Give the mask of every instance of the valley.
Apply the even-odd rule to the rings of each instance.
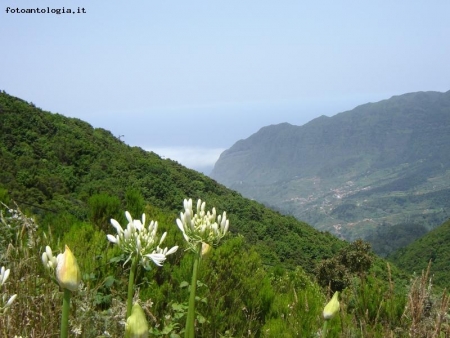
[[[265,127],[245,140],[241,140],[221,155],[212,173],[213,178],[248,197],[259,201],[279,211],[293,216],[323,231],[328,231],[343,239],[352,241],[358,238],[369,240],[375,246],[380,228],[392,227],[405,223],[419,225],[428,231],[441,224],[449,218],[448,202],[450,198],[450,159],[448,148],[450,141],[450,93],[421,92],[406,94],[379,102],[362,105],[331,117],[320,117],[302,126],[294,126],[287,123]],[[377,252],[385,256],[390,252]]]

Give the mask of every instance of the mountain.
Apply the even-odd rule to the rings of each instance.
[[[27,208],[40,218],[41,222],[58,218],[64,212],[79,220],[87,220],[92,217],[89,210],[92,198],[100,196],[114,206],[115,214],[108,215],[100,225],[110,232],[109,217],[120,217],[127,204],[128,191],[135,189],[152,209],[173,217],[172,224],[183,206],[183,198],[203,199],[210,209],[213,205],[219,210],[226,210],[230,220],[230,232],[244,236],[249,244],[254,245],[266,264],[283,266],[292,268],[299,265],[312,274],[318,260],[332,256],[346,244],[328,233],[320,232],[290,216],[284,216],[242,196],[238,193],[228,189],[206,176],[170,160],[165,160],[156,154],[137,147],[130,147],[104,129],[94,128],[84,121],[46,112],[23,100],[9,95],[3,91],[0,96],[0,200],[7,195],[23,208]]]
[[[256,200],[311,224],[318,229],[330,231],[338,236],[351,240],[371,234],[381,225],[390,226],[400,223],[419,223],[431,229],[449,218],[448,203],[450,196],[450,91],[445,93],[435,92],[420,92],[405,94],[375,103],[368,103],[331,117],[321,116],[302,126],[296,126],[286,123],[264,127],[247,139],[238,141],[229,149],[222,153],[211,174],[212,178],[249,198]]]

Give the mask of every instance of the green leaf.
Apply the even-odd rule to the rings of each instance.
[[[121,261],[122,261],[123,257],[122,259],[122,256],[118,256],[111,258],[109,262],[112,263],[117,263]]]
[[[104,281],[104,283],[105,287],[109,288],[114,284],[115,280],[114,276],[110,275],[111,276],[106,277]]]
[[[175,311],[182,312],[186,311],[187,307],[186,305],[177,303],[173,303],[172,305],[172,309]]]
[[[200,324],[202,324],[206,322],[206,318],[201,315],[197,315],[197,319]]]

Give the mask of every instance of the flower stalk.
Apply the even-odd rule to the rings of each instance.
[[[66,244],[64,253],[57,256],[56,277],[59,284],[64,291],[61,322],[61,329],[60,338],[68,338],[69,326],[70,300],[72,291],[77,291],[81,280],[81,273],[75,257],[67,245]]]
[[[198,270],[200,260],[201,256],[201,244],[199,244],[198,252],[199,253],[195,254],[192,273],[192,278],[190,288],[190,294],[188,308],[187,318],[185,330],[185,338],[194,338],[195,336],[194,330],[195,314],[195,302],[197,282]]]
[[[67,289],[63,289],[64,291],[63,299],[62,314],[61,321],[60,338],[66,338],[68,337],[69,327],[69,321],[70,305],[71,291]]]
[[[126,315],[127,319],[131,314],[132,310],[132,304],[134,293],[134,287],[135,277],[137,269],[138,263],[138,259],[139,258],[135,257],[132,260],[132,264],[130,270],[128,286],[127,301],[127,311]]]
[[[63,301],[61,319],[60,338],[68,338],[69,324],[70,304],[71,292],[77,291],[81,282],[81,275],[79,267],[75,257],[69,247],[66,244],[64,253],[60,254],[55,258],[50,247],[46,246],[44,253],[42,255],[42,261],[45,268],[52,273],[56,270],[56,281],[63,290]]]
[[[160,239],[157,236],[158,223],[154,221],[150,221],[146,226],[146,217],[143,213],[141,220],[133,219],[127,210],[125,214],[128,224],[125,230],[115,219],[111,219],[111,225],[117,230],[117,235],[108,234],[107,239],[112,243],[118,245],[122,252],[128,255],[126,262],[131,261],[131,265],[129,277],[127,297],[127,308],[126,319],[132,314],[132,305],[136,275],[140,263],[146,270],[151,270],[150,261],[161,267],[167,256],[177,252],[178,246],[170,248],[166,247],[164,249],[160,247],[166,238],[167,233],[163,233]]]
[[[197,282],[197,276],[201,258],[207,255],[210,251],[212,246],[218,244],[228,231],[229,223],[225,212],[221,215],[217,216],[215,207],[210,211],[205,211],[206,204],[199,199],[197,203],[196,213],[194,214],[192,203],[192,199],[184,199],[184,207],[185,211],[180,213],[180,217],[176,221],[177,225],[188,245],[188,249],[194,253],[194,258],[190,291],[189,304],[185,330],[185,338],[195,338],[195,301]]]
[[[328,322],[339,312],[340,306],[338,298],[339,291],[336,291],[333,296],[331,300],[329,302],[325,307],[323,311],[323,316],[325,320],[323,325],[322,332],[322,337],[325,338],[327,335],[328,326]]]

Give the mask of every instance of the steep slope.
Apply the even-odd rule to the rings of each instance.
[[[11,198],[23,206],[27,206],[42,218],[47,213],[68,211],[80,219],[87,219],[87,202],[93,194],[104,193],[118,197],[123,203],[126,191],[130,188],[138,189],[148,204],[167,211],[175,217],[181,209],[183,198],[203,198],[209,205],[228,212],[230,219],[232,232],[244,235],[250,244],[254,244],[267,264],[280,264],[291,267],[300,265],[312,273],[316,261],[331,256],[345,244],[328,233],[319,232],[292,217],[283,216],[222,186],[213,180],[195,171],[187,169],[174,161],[161,159],[158,155],[135,147],[129,147],[106,130],[93,128],[86,122],[43,111],[24,101],[1,92],[0,98],[0,192],[7,190]]]
[[[430,260],[432,261],[431,270],[433,277],[433,284],[450,289],[450,263],[450,219],[448,221],[407,246],[398,250],[389,256],[388,259],[395,263],[397,266],[410,273],[420,273],[423,269],[425,271]]]
[[[255,199],[308,222],[318,228],[328,230],[348,239],[364,236],[380,224],[394,224],[414,221],[424,223],[430,228],[442,223],[445,218],[446,201],[450,198],[450,104],[450,91],[445,93],[433,92],[420,92],[401,95],[376,103],[369,103],[331,117],[322,116],[302,126],[294,126],[286,123],[263,128],[247,139],[239,141],[221,155],[214,168],[211,177],[250,198]]]

